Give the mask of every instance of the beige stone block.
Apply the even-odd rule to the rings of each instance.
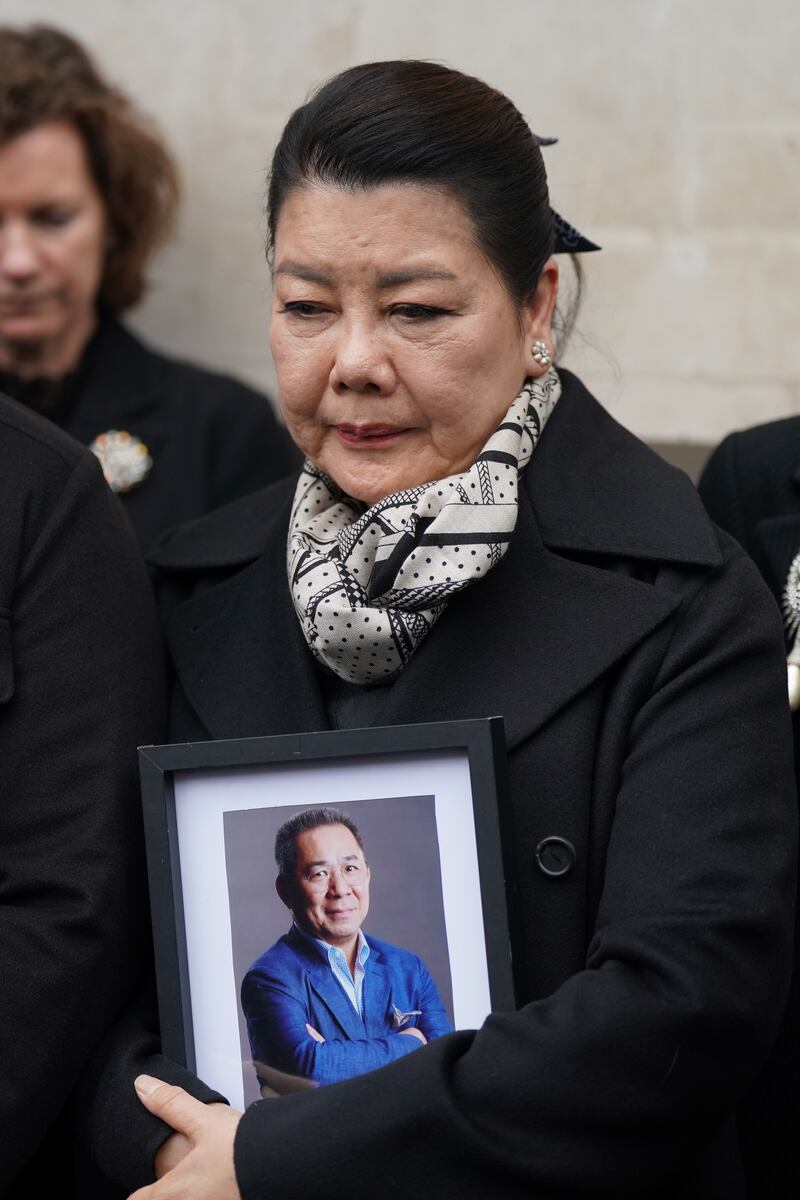
[[[799,110],[792,123],[699,124],[684,140],[684,164],[687,169],[687,190],[690,196],[686,209],[687,224],[691,229],[734,232],[784,230],[795,235],[800,227],[800,114]]]
[[[684,233],[785,230],[796,233],[800,214],[800,117],[795,124],[702,125],[682,135],[666,126],[634,127],[620,135],[608,126],[594,123],[579,131],[574,142],[565,141],[544,151],[554,206],[580,212],[587,227],[635,228],[647,231]]]
[[[582,128],[572,130],[572,137],[563,134],[559,143],[544,150],[552,203],[594,240],[599,240],[597,231],[603,227],[652,231],[681,228],[686,174],[676,134],[667,127],[636,128],[622,131],[610,124],[592,121]]]
[[[638,68],[643,28],[649,25],[648,6],[633,0],[618,0],[612,5],[585,0],[540,0],[536,4],[520,0],[497,0],[488,6],[484,0],[440,0],[434,4],[420,0],[402,5],[366,3],[361,14],[359,49],[363,58],[402,57],[434,58],[480,77],[509,95],[541,133],[562,127],[566,115],[574,112],[615,119],[631,106],[630,70]]]
[[[237,106],[243,110],[268,111],[286,116],[303,101],[311,88],[334,73],[359,60],[358,33],[361,5],[355,0],[294,0],[290,3],[266,3],[262,0],[237,0],[229,9],[236,55]]]
[[[787,386],[746,382],[739,384],[725,384],[707,379],[667,380],[633,374],[603,380],[599,374],[587,381],[598,398],[621,423],[645,441],[677,441],[702,442],[715,445],[729,432],[799,413],[798,396]]]
[[[800,345],[797,296],[800,277],[800,236],[758,234],[655,237],[651,235],[600,230],[600,239],[607,248],[587,261],[587,290],[578,326],[589,336],[609,346],[626,371],[679,377],[705,375],[725,379],[748,377],[788,383],[800,380]]]
[[[387,55],[443,58],[457,67],[474,72],[507,92],[533,120],[548,96],[561,111],[628,123],[690,125],[703,110],[710,119],[748,121],[797,113],[796,61],[800,16],[790,0],[764,0],[756,12],[747,0],[570,0],[497,0],[489,5],[483,0],[412,0],[401,6],[390,3],[364,3],[360,25],[363,58]]]

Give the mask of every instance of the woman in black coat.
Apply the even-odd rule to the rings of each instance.
[[[797,557],[800,552],[800,418],[792,417],[738,432],[726,437],[709,459],[698,485],[703,502],[714,521],[739,541],[756,563],[779,604],[784,608],[788,583],[793,580],[793,605],[783,611],[788,619],[787,650],[796,645],[797,612]],[[797,1160],[796,1136],[800,1123],[800,980],[797,973],[800,956],[800,922],[796,922],[793,979],[782,1029],[766,1068],[749,1096],[743,1123],[745,1162],[753,1195],[766,1200],[780,1200],[800,1188],[800,1171]],[[800,693],[796,678],[791,680],[790,692],[797,789],[800,795]]]
[[[301,477],[246,498],[165,539],[153,554],[174,673],[170,736],[175,741],[504,715],[508,750],[518,1012],[491,1016],[480,1031],[457,1031],[380,1071],[323,1089],[252,1105],[244,1115],[185,1095],[214,1099],[175,1066],[147,1061],[148,1039],[127,1037],[127,1064],[114,1052],[98,1094],[97,1114],[114,1112],[129,1134],[124,1155],[106,1127],[96,1139],[107,1170],[143,1187],[135,1200],[330,1196],[359,1198],[718,1197],[742,1196],[733,1111],[770,1050],[785,999],[795,871],[795,827],[780,629],[770,596],[738,545],[712,528],[690,483],[614,422],[572,374],[552,367],[557,242],[539,147],[511,102],[479,81],[433,64],[402,62],[354,67],[326,85],[290,119],[273,161],[269,207],[275,288],[272,345],[287,424],[307,457]],[[178,1132],[162,1143],[163,1127],[140,1133],[130,1106],[135,1071],[146,1070],[136,1087],[143,1104]],[[553,835],[564,840],[558,872],[536,850]]]
[[[136,745],[160,736],[164,727],[164,687],[161,643],[151,591],[134,536],[93,455],[48,422],[0,396],[0,979],[0,1193],[3,1197],[70,1196],[72,1163],[64,1111],[88,1060],[115,1019],[140,976],[147,946],[146,895],[142,873]]]
[[[98,72],[83,48],[58,30],[36,26],[26,31],[0,27],[0,389],[48,418],[96,452],[111,487],[120,493],[143,549],[169,525],[189,520],[291,472],[300,461],[265,397],[233,379],[153,352],[118,323],[118,316],[142,298],[145,265],[170,228],[177,200],[177,181],[172,160],[143,117]]]

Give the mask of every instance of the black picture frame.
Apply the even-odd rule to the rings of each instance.
[[[272,853],[275,823],[302,809],[332,804],[360,821],[372,872],[371,893],[377,892],[374,852],[379,852],[385,882],[380,930],[365,926],[366,933],[392,943],[403,920],[439,966],[437,983],[454,1028],[476,1028],[489,1012],[514,1009],[509,900],[503,849],[507,836],[504,731],[502,717],[139,747],[139,759],[161,1036],[164,1053],[187,1067],[241,1108],[258,1097],[258,1084],[248,1056],[239,991],[243,969],[266,928],[278,921],[265,896],[271,895],[285,931],[292,918],[274,896],[275,867]]]

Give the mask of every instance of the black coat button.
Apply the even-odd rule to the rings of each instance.
[[[536,851],[536,859],[539,869],[546,875],[552,877],[559,877],[568,874],[572,869],[576,860],[576,852],[573,845],[567,840],[558,836],[551,836],[542,840],[539,844]]]

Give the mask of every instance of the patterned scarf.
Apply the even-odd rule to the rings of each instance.
[[[295,494],[287,547],[287,565],[293,603],[306,640],[314,655],[342,679],[359,684],[385,682],[401,670],[440,616],[451,596],[482,578],[505,555],[516,524],[518,508],[518,477],[533,453],[561,392],[560,378],[552,367],[542,378],[529,378],[472,466],[460,474],[391,494],[365,510],[364,505],[344,494],[331,479],[306,459]]]

